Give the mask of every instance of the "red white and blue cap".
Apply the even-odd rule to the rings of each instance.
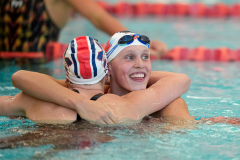
[[[63,56],[63,63],[65,71],[66,76],[66,80],[67,79],[73,83],[78,84],[94,84],[98,82],[106,75],[107,71],[107,61],[106,54],[101,45],[94,39],[90,37],[86,36],[81,36],[72,40],[69,44]]]
[[[147,47],[149,50],[149,46],[147,43],[147,45],[140,42],[139,40],[135,39],[134,40],[132,43],[125,45],[118,45],[118,41],[121,40],[119,39],[126,35],[133,35],[137,34],[129,31],[120,31],[122,32],[118,32],[113,35],[108,41],[106,45],[105,50],[107,54],[107,58],[108,62],[109,62],[117,56],[117,54],[121,52],[124,48],[135,45],[139,45]]]

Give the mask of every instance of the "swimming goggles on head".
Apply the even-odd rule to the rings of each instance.
[[[135,40],[133,39],[138,39],[139,41],[140,42],[144,44],[144,45],[148,45],[150,44],[150,40],[147,36],[143,35],[135,34],[133,35],[125,35],[121,38],[119,39],[118,44],[121,46],[130,44]]]

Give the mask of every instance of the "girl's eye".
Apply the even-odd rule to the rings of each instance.
[[[149,59],[149,55],[144,55],[142,58],[142,59],[147,60]]]
[[[126,56],[125,58],[129,60],[132,60],[133,58],[133,56]]]

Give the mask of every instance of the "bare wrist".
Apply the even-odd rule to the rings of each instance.
[[[87,101],[87,100],[82,97],[74,96],[76,97],[68,98],[67,98],[65,103],[67,103],[67,107],[76,111],[77,112],[81,112],[82,109],[85,105],[86,107]]]

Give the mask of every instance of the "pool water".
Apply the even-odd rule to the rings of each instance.
[[[67,125],[42,125],[36,124],[29,120],[24,118],[19,118],[15,119],[3,116],[0,119],[0,159],[98,159],[98,160],[105,159],[168,159],[172,160],[177,159],[181,160],[190,159],[239,159],[240,155],[240,126],[236,126],[228,124],[215,124],[207,123],[197,125],[197,128],[191,129],[182,129],[175,131],[168,130],[164,128],[165,124],[158,119],[146,119],[141,123],[131,126],[121,126],[109,127],[92,125],[84,121],[78,123]],[[239,72],[240,64],[236,62],[226,63],[215,62],[169,61],[160,60],[152,62],[153,70],[158,70],[182,73],[188,74],[192,81],[189,91],[182,96],[188,105],[191,116],[204,117],[214,117],[218,116],[229,117],[240,117],[240,76]],[[183,45],[191,48],[201,45],[212,48],[224,46],[231,48],[238,48],[239,36],[235,33],[239,33],[239,22],[235,19],[189,19],[168,18],[156,19],[154,16],[147,19],[135,18],[134,20],[127,18],[118,19],[130,29],[140,33],[145,33],[152,39],[162,39],[171,48],[178,45]],[[36,71],[50,75],[58,79],[64,79],[64,73],[61,59],[48,63],[49,64],[18,67],[19,66],[1,66],[0,71],[0,96],[7,95],[14,95],[21,92],[12,86],[11,81],[11,75],[15,72],[21,69]],[[71,20],[61,33],[60,41],[66,43],[81,33],[97,38],[101,43],[105,43],[109,37],[103,33],[97,30],[81,17],[77,16],[75,19]]]
[[[0,155],[1,159],[64,159],[68,158],[75,159],[141,159],[149,158],[154,159],[239,159],[240,155],[239,151],[240,147],[240,127],[227,124],[199,124],[197,129],[183,129],[176,131],[170,131],[163,128],[164,124],[158,119],[152,119],[133,126],[125,127],[108,127],[92,125],[85,122],[78,124],[53,126],[49,125],[38,125],[29,120],[21,118],[17,119],[12,119],[2,116],[0,119],[0,147],[6,149],[1,149]],[[192,84],[189,91],[182,96],[186,101],[191,115],[199,117],[214,117],[218,116],[229,117],[239,117],[240,109],[240,102],[238,94],[240,91],[240,85],[238,70],[240,63],[188,62],[179,62],[163,61],[161,60],[152,62],[153,70],[157,70],[172,71],[186,74],[192,79]],[[14,95],[20,91],[11,86],[10,81],[11,74],[20,68],[12,66],[0,69],[0,74],[2,79],[0,84],[1,90],[1,95]],[[61,68],[61,59],[38,67],[39,71],[49,74],[56,78],[64,78],[64,74]],[[215,71],[216,67],[219,70]]]
[[[159,17],[150,16],[146,17],[136,17],[132,18],[130,17],[126,17],[118,18],[120,22],[130,30],[130,31],[142,34],[146,34],[151,39],[157,39],[163,41],[167,44],[170,49],[176,46],[184,46],[189,48],[193,48],[201,46],[207,47],[212,49],[220,47],[227,47],[233,49],[239,49],[239,36],[235,33],[240,33],[240,18],[211,18],[193,18]],[[106,43],[110,37],[104,33],[95,29],[93,25],[88,21],[82,18],[77,16],[76,18],[71,20],[63,30],[60,36],[59,42],[68,43],[75,37],[81,35],[87,35],[98,39],[100,43]]]

